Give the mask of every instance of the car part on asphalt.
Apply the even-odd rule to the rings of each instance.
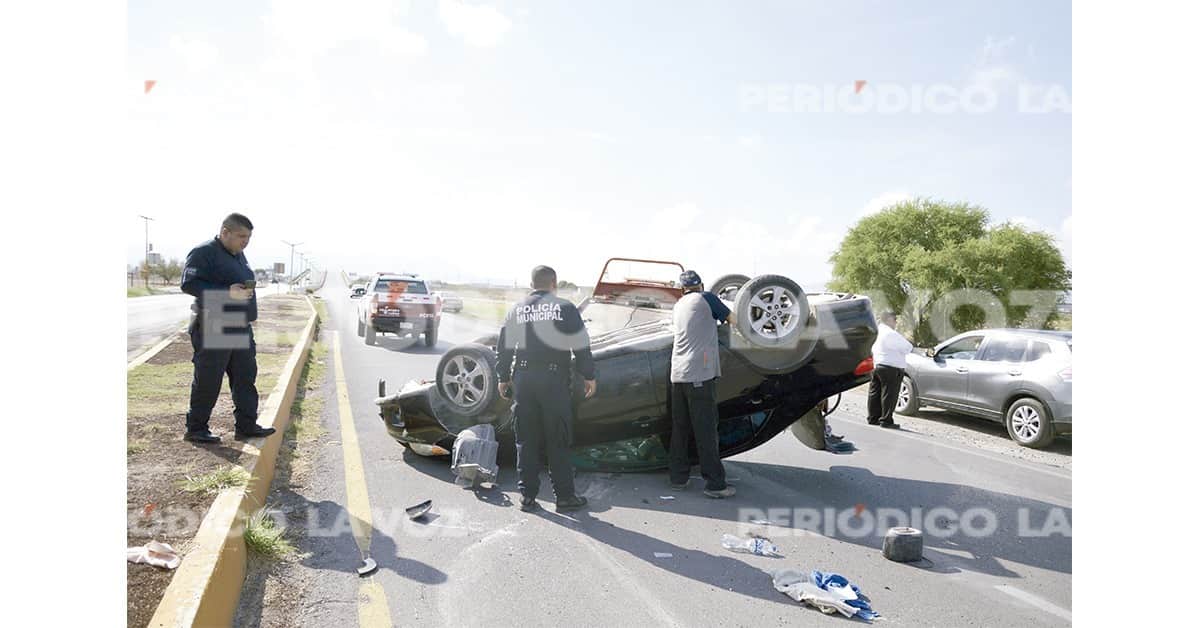
[[[418,504],[405,509],[407,515],[409,519],[415,521],[425,516],[432,509],[432,500],[427,500]]]
[[[790,429],[794,436],[805,445],[811,448],[821,450],[826,449],[826,417],[821,412],[819,408],[814,408],[790,425]]]
[[[363,558],[362,565],[357,570],[358,575],[361,577],[365,577],[376,571],[378,567],[376,561],[369,557]]]
[[[483,345],[470,343],[454,347],[442,356],[437,367],[436,376],[437,388],[455,411],[464,416],[477,416],[490,408],[499,396],[496,373],[496,353],[490,348]]]
[[[451,470],[457,475],[459,483],[477,486],[480,482],[494,481],[498,474],[497,458],[498,450],[498,443],[495,437],[495,427],[489,424],[481,424],[464,429],[457,435],[453,447]]]
[[[921,560],[923,556],[923,534],[920,530],[909,527],[895,527],[888,530],[885,536],[882,551],[885,558],[897,562],[913,562]]]

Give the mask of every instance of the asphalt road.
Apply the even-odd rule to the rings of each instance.
[[[324,329],[336,332],[373,521],[369,551],[380,567],[369,584],[381,587],[386,604],[372,598],[355,571],[361,557],[345,523],[347,496],[359,489],[347,484],[336,404],[327,404],[327,436],[308,497],[314,529],[331,530],[330,536],[306,539],[300,547],[311,554],[301,562],[313,589],[300,601],[300,626],[351,625],[384,606],[394,624],[433,626],[490,625],[814,625],[847,620],[822,616],[774,590],[767,571],[787,566],[841,573],[859,586],[890,625],[1062,625],[1070,623],[1072,550],[1069,528],[1072,492],[1069,443],[1038,459],[1016,454],[990,426],[978,430],[932,415],[903,421],[900,432],[865,425],[865,398],[859,390],[846,395],[831,424],[859,449],[847,456],[809,450],[786,431],[767,444],[725,462],[738,496],[721,501],[704,498],[698,479],[683,493],[668,492],[665,474],[579,474],[577,487],[590,501],[590,510],[570,516],[555,515],[549,482],[544,479],[541,498],[550,512],[520,513],[511,459],[504,459],[498,488],[473,490],[454,485],[446,459],[419,458],[388,437],[373,403],[379,378],[387,379],[389,392],[411,379],[432,378],[439,355],[454,345],[495,330],[470,319],[445,314],[438,347],[388,339],[370,348],[355,334],[354,305],[335,273],[322,293],[332,319]],[[897,564],[883,558],[880,517],[898,512],[926,531],[923,563]],[[785,559],[731,553],[720,546],[722,533],[739,533],[739,521],[769,517],[784,525],[754,527],[778,544]],[[416,525],[403,517],[403,507],[433,499],[433,521]],[[974,446],[971,439],[994,440],[991,447]]]
[[[127,298],[127,359],[132,359],[187,323],[190,315],[190,307],[194,297],[180,293]],[[266,295],[282,292],[286,289],[281,283],[257,288],[259,298]]]

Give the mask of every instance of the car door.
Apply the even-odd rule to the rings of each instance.
[[[967,403],[968,379],[971,365],[984,339],[984,334],[967,334],[950,341],[939,349],[922,371],[918,385],[922,398],[954,405],[963,405]]]
[[[1014,335],[991,335],[971,365],[968,380],[968,403],[974,410],[997,420],[1002,418],[1003,404],[1011,393],[1019,388],[1023,380],[1023,366],[1030,339]]]
[[[651,369],[652,353],[634,345],[598,352],[596,356],[596,369],[597,391],[593,398],[580,403],[574,428],[575,444],[580,445],[603,443],[647,436],[665,431],[669,426],[668,419],[660,406]]]

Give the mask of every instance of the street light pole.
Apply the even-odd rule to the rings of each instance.
[[[289,272],[289,286],[291,283],[295,276],[294,269],[294,265],[295,247],[304,243],[302,242],[293,243],[285,241],[281,241],[290,247]]]
[[[145,232],[145,244],[143,268],[145,281],[145,285],[148,289],[149,272],[148,261],[148,257],[150,250],[148,239],[148,223],[154,219],[150,217],[142,215],[138,216],[144,220]]]

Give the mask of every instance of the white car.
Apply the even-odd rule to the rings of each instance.
[[[424,344],[428,347],[436,346],[442,308],[441,299],[431,292],[426,281],[414,274],[377,273],[368,281],[363,294],[352,293],[351,298],[361,299],[358,305],[358,335],[365,338],[366,345],[374,345],[378,333],[391,333],[401,337],[424,336]]]

